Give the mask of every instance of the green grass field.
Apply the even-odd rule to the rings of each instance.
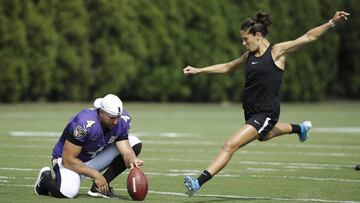
[[[221,105],[197,104],[125,104],[125,108],[131,113],[133,119],[132,132],[143,141],[143,149],[140,157],[146,162],[143,168],[149,180],[149,193],[145,202],[298,202],[360,202],[360,171],[354,171],[355,164],[360,164],[360,102],[337,102],[332,103],[298,104],[283,104],[280,121],[298,123],[304,120],[311,120],[314,126],[307,142],[300,144],[296,135],[287,135],[265,142],[253,142],[238,151],[228,166],[203,187],[197,195],[191,198],[185,196],[182,182],[184,175],[192,175],[197,177],[200,172],[205,169],[222,146],[224,140],[228,137],[244,123],[241,105],[225,104]],[[40,168],[50,165],[51,150],[67,121],[76,112],[91,105],[90,103],[70,104],[32,104],[0,105],[0,202],[65,202],[54,198],[36,196],[32,188]],[[131,202],[126,190],[127,171],[111,183],[117,193],[123,196],[122,200],[95,199],[85,195],[91,183],[88,179],[82,183],[79,196],[71,202]]]

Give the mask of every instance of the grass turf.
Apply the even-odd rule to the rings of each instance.
[[[225,104],[178,104],[132,103],[124,105],[133,117],[132,133],[139,136],[143,143],[143,149],[140,156],[145,162],[143,169],[148,177],[150,185],[146,202],[280,202],[301,202],[305,201],[322,202],[333,202],[360,201],[360,171],[354,171],[355,164],[360,164],[360,102],[337,102],[333,103],[283,104],[280,121],[298,123],[304,120],[312,120],[314,128],[310,131],[311,137],[306,143],[299,143],[296,135],[287,135],[265,142],[253,142],[239,150],[228,165],[192,198],[185,196],[182,181],[184,175],[192,175],[197,177],[201,170],[205,169],[220,149],[224,141],[228,137],[244,123],[241,105]],[[40,168],[49,165],[51,150],[68,119],[76,112],[91,105],[87,103],[57,103],[49,104],[32,104],[0,105],[0,202],[56,202],[64,201],[48,197],[37,197],[33,191],[33,184]],[[95,199],[85,195],[91,183],[87,178],[82,184],[79,196],[72,202],[116,202],[120,200]],[[110,184],[123,197],[122,202],[131,202],[126,190],[126,171]]]

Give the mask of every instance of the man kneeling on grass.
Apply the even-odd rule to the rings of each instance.
[[[53,149],[52,156],[52,167],[55,174],[55,179],[52,178],[51,172],[49,167],[43,167],[40,171],[34,187],[36,195],[51,195],[58,198],[73,198],[77,196],[79,192],[81,180],[85,177],[89,177],[93,179],[93,184],[87,194],[93,197],[118,198],[109,185],[111,181],[127,168],[140,167],[144,162],[136,157],[140,153],[142,144],[138,138],[128,135],[131,119],[128,113],[124,111],[122,101],[115,95],[109,94],[102,98],[96,99],[94,103],[95,109],[84,109],[71,118]],[[100,173],[106,169],[105,174]]]

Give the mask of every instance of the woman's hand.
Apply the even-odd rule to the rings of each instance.
[[[334,19],[332,20],[336,23],[341,20],[343,19],[347,20],[347,16],[348,16],[351,14],[343,11],[337,11],[332,19]]]
[[[199,70],[198,68],[195,68],[191,66],[188,66],[183,69],[183,74],[184,72],[185,76],[188,76],[192,74],[196,74],[200,71]]]

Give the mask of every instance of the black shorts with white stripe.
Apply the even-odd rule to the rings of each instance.
[[[270,114],[260,113],[252,114],[248,112],[244,112],[245,116],[246,124],[248,124],[254,127],[258,132],[260,136],[258,140],[263,141],[266,136],[267,133],[272,130],[278,121],[279,115],[279,113],[277,112],[273,112],[275,113],[268,115]]]

